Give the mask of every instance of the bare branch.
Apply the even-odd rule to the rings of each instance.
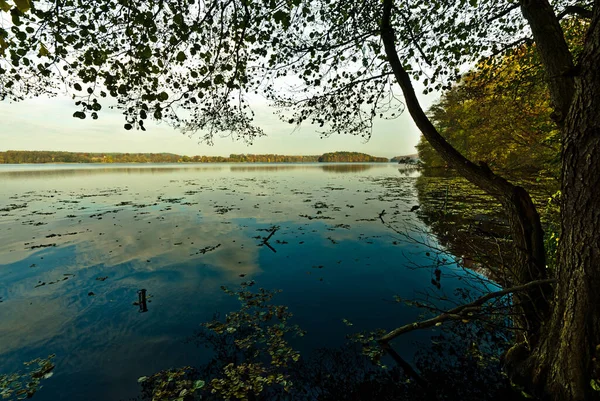
[[[385,344],[397,337],[405,333],[416,330],[431,327],[448,320],[461,320],[469,316],[466,314],[479,311],[484,304],[489,300],[505,296],[512,293],[528,291],[532,288],[556,282],[556,279],[544,279],[530,282],[526,284],[505,289],[487,294],[470,303],[459,306],[437,316],[420,322],[416,322],[402,326],[393,330],[379,339],[379,344]]]

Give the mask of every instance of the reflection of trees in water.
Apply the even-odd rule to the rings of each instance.
[[[191,172],[216,171],[222,170],[223,166],[191,167],[185,166],[179,167],[108,167],[104,168],[100,167],[96,167],[45,169],[23,170],[18,171],[0,172],[0,178],[5,177],[13,179],[26,178],[63,178],[81,176],[87,176],[113,174],[141,175],[152,174],[172,174],[180,172],[183,170]]]
[[[452,170],[442,169],[424,169],[416,181],[415,185],[420,206],[418,217],[427,224],[442,246],[448,249],[449,253],[456,255],[460,258],[459,263],[469,269],[480,270],[484,267],[496,280],[507,273],[510,281],[510,269],[512,265],[513,251],[507,219],[499,202],[464,179],[455,175]],[[544,209],[548,198],[553,191],[553,181],[547,180],[546,185],[541,186],[537,183],[536,192],[530,192],[540,211]],[[528,189],[530,182],[523,181],[522,185]],[[547,226],[552,221],[545,221]]]
[[[230,166],[231,171],[240,172],[267,171],[272,172],[298,170],[312,170],[319,169],[325,172],[342,173],[346,173],[361,172],[369,170],[378,166],[373,164],[349,163],[343,163],[341,164],[309,164],[305,165],[299,164],[292,164],[284,165],[286,164],[270,165],[234,165]]]
[[[4,177],[12,179],[29,178],[63,178],[79,176],[87,176],[111,174],[145,175],[146,174],[174,174],[183,170],[189,172],[212,172],[227,169],[232,172],[276,172],[298,170],[321,170],[325,172],[344,173],[361,172],[366,171],[379,166],[372,164],[349,163],[347,164],[318,164],[274,164],[269,165],[259,164],[245,164],[241,165],[213,164],[204,166],[192,165],[185,165],[153,167],[139,166],[115,167],[99,167],[95,166],[91,167],[85,165],[79,168],[69,167],[59,167],[54,169],[40,168],[11,171],[0,171],[0,178]],[[383,164],[378,167],[384,167],[388,164]]]
[[[373,164],[329,164],[320,166],[324,172],[342,173],[361,172],[369,170],[378,166]]]
[[[318,165],[314,164],[244,164],[237,165],[230,165],[229,167],[230,171],[235,172],[276,172],[298,170],[313,170],[319,167]]]

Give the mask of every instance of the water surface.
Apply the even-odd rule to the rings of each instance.
[[[309,333],[294,345],[306,356],[316,348],[342,345],[346,335],[361,330],[395,327],[416,320],[422,311],[392,301],[394,297],[413,298],[428,293],[451,299],[462,273],[450,263],[445,267],[441,289],[432,284],[433,268],[441,262],[432,248],[440,247],[412,207],[419,204],[414,184],[418,173],[400,173],[395,164],[220,164],[216,165],[0,165],[0,374],[19,370],[25,361],[56,353],[54,376],[43,382],[44,387],[34,397],[40,400],[118,400],[139,395],[138,377],[171,367],[201,364],[209,352],[186,341],[202,323],[236,308],[236,301],[222,292],[220,286],[237,287],[242,281],[253,280],[261,287],[284,290],[274,301],[289,306],[295,322]],[[408,334],[394,346],[409,357],[417,340],[426,340],[433,332]],[[137,290],[148,289],[148,312],[139,313]],[[266,247],[261,242],[274,228],[278,228]]]

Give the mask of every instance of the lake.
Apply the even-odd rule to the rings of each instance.
[[[55,353],[53,376],[44,380],[35,400],[121,400],[140,395],[137,379],[167,368],[202,364],[211,352],[188,341],[201,324],[239,307],[239,302],[222,291],[222,285],[232,289],[252,279],[257,287],[282,290],[273,303],[288,306],[295,323],[308,333],[292,344],[305,357],[321,347],[334,347],[344,344],[348,335],[361,330],[390,329],[417,320],[424,310],[393,301],[395,296],[405,299],[452,298],[470,276],[479,276],[458,267],[414,209],[420,202],[415,186],[419,172],[398,170],[397,164],[318,164],[54,165],[0,165],[0,374],[22,370],[24,362]],[[427,344],[436,330],[409,333],[393,344],[408,360],[420,344]],[[138,290],[147,290],[147,311],[140,313]],[[443,271],[436,285],[434,269],[442,265]]]

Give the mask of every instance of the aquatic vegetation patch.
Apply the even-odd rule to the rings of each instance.
[[[26,370],[10,374],[0,374],[0,396],[4,399],[16,399],[21,400],[33,397],[34,394],[42,388],[41,381],[52,376],[55,365],[51,362],[55,355],[53,354],[45,358],[38,358],[24,363]]]

